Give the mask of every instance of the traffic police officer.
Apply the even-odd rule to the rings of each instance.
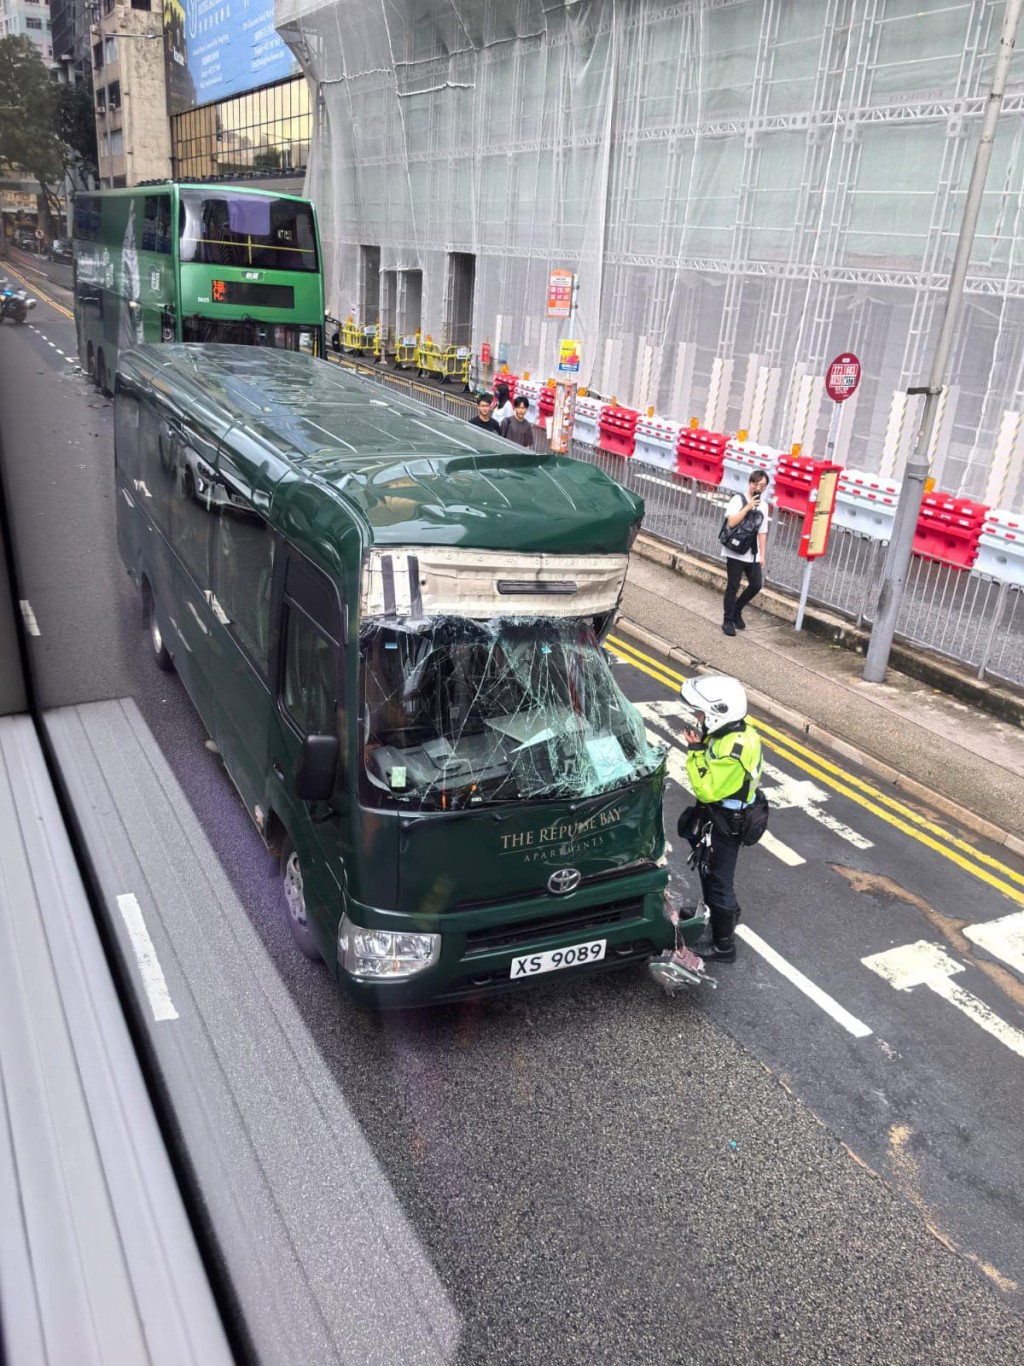
[[[681,815],[677,832],[692,845],[691,863],[699,873],[703,900],[708,908],[711,942],[698,944],[694,952],[704,961],[733,962],[736,956],[735,927],[741,913],[734,887],[735,867],[763,769],[760,737],[747,719],[747,700],[744,688],[736,679],[716,674],[685,680],[680,695],[694,713],[694,723],[682,729],[688,749],[686,761],[687,776],[697,802]],[[692,981],[692,952],[682,945],[652,965],[652,973],[665,987]]]

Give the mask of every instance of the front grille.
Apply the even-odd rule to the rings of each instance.
[[[629,864],[584,877],[577,891],[621,878],[634,876],[654,871],[657,865],[649,859],[641,859]],[[448,911],[457,912],[485,909],[490,906],[497,906],[507,904],[509,897],[507,893],[496,897],[471,900],[456,903],[447,908]],[[518,901],[541,898],[550,896],[545,883],[531,890],[519,893],[515,896]]]
[[[465,957],[558,936],[568,932],[600,931],[634,920],[642,920],[644,915],[644,898],[635,898],[628,901],[569,909],[511,925],[507,924],[496,925],[467,933]]]

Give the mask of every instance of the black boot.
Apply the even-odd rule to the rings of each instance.
[[[705,961],[734,962],[736,958],[735,926],[739,918],[739,910],[734,911],[710,906],[710,918],[711,944],[696,946],[694,951]]]
[[[710,944],[698,944],[693,951],[705,962],[713,961],[730,963],[736,960],[736,949],[734,937],[730,936],[728,940],[720,941],[714,941]]]

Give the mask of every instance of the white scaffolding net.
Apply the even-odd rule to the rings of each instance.
[[[898,477],[913,436],[916,410],[900,392],[925,380],[999,36],[1003,0],[614,0],[277,0],[277,23],[318,94],[308,189],[320,208],[331,313],[382,326],[392,337],[418,329],[438,340],[489,347],[514,372],[550,375],[567,323],[546,317],[549,272],[563,267],[579,274],[575,335],[582,344],[581,382],[619,402],[723,430],[747,429],[752,439],[821,455],[829,417],[821,379],[833,354],[853,349],[864,363],[861,390],[846,406],[839,456],[850,464]],[[1016,58],[995,146],[934,456],[942,487],[1004,506],[1017,505],[1024,440],[1024,53]]]

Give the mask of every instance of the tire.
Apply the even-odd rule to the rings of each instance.
[[[153,655],[158,668],[163,672],[173,672],[173,659],[164,642],[157,620],[153,595],[148,583],[143,581],[143,619],[148,631]]]
[[[194,476],[192,470],[186,466],[184,477],[184,489],[185,497],[192,502],[197,502],[197,493]]]
[[[107,385],[107,373],[104,352],[100,349],[97,354],[96,363],[96,383],[97,387],[102,394],[107,395],[109,392]]]
[[[95,355],[93,345],[90,341],[87,346],[85,367],[87,375],[91,380],[95,380]]]
[[[309,931],[303,889],[301,868],[296,851],[290,837],[286,835],[282,842],[280,858],[282,908],[285,919],[294,942],[304,956],[314,961],[320,960],[321,956]]]

